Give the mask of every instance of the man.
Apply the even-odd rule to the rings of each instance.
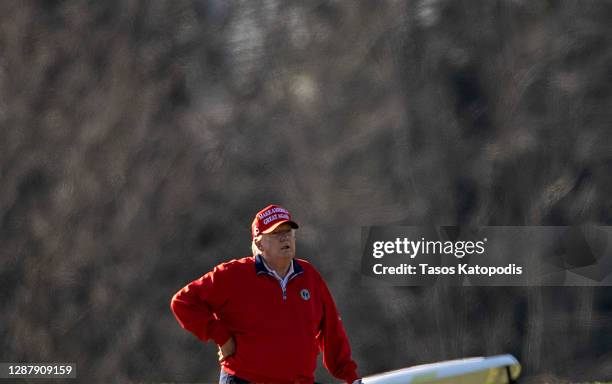
[[[203,341],[212,340],[219,346],[219,359],[221,366],[220,383],[313,383],[319,349],[323,351],[324,364],[331,374],[347,383],[360,382],[356,364],[352,359],[349,343],[332,297],[323,279],[309,262],[296,258],[295,231],[298,227],[287,210],[277,205],[270,205],[256,214],[251,227],[253,256],[222,263],[175,294],[171,302],[171,308],[180,325]]]

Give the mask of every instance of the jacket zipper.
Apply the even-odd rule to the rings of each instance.
[[[284,288],[282,285],[281,283],[281,285],[283,297],[283,300],[286,300],[287,296],[286,293],[286,289],[288,285],[293,279],[301,274],[302,273],[297,273],[299,274],[294,274],[291,276],[289,278]]]
[[[271,277],[278,281],[278,282],[281,287],[282,293],[282,297],[284,301],[287,299],[287,293],[286,286],[284,288],[281,282],[277,280],[274,276],[270,274]],[[287,282],[287,284],[285,285],[288,285],[294,277],[298,276],[300,274],[296,274],[292,276],[291,276]]]

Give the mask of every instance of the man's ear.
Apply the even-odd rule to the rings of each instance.
[[[259,239],[255,239],[255,241],[254,242],[256,246],[259,250],[263,252],[262,240],[261,237]]]

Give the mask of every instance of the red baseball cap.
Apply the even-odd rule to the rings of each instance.
[[[262,234],[266,234],[271,232],[282,223],[289,223],[293,229],[299,228],[298,224],[292,221],[289,211],[277,205],[269,205],[257,213],[252,223],[252,237],[254,238]]]

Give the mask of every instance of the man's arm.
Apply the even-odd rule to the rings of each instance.
[[[224,346],[231,336],[229,332],[214,312],[222,307],[228,299],[226,295],[227,290],[223,289],[222,283],[224,271],[216,267],[213,271],[209,272],[200,278],[190,283],[175,294],[171,301],[171,309],[180,325],[187,330],[203,341],[212,340],[219,346]]]
[[[324,307],[324,313],[320,331],[317,340],[319,344],[319,348],[323,351],[323,361],[325,366],[332,375],[350,384],[359,379],[357,372],[357,365],[352,359],[350,345],[340,318],[334,301],[325,282],[320,278],[321,291]]]

